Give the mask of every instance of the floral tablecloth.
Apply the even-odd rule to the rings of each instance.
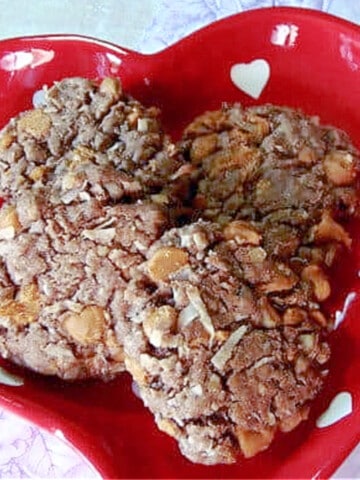
[[[0,0],[0,38],[42,33],[77,33],[98,37],[141,52],[150,53],[160,50],[191,32],[213,21],[247,9],[274,6],[298,6],[319,9],[350,20],[360,24],[360,0],[184,0],[11,0]],[[0,478],[101,478],[91,465],[60,438],[51,435],[15,417],[7,411],[0,409]],[[360,444],[335,474],[333,478],[360,478]],[[21,11],[21,15],[13,14]]]

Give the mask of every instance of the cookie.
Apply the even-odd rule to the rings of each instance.
[[[0,352],[2,356],[43,374],[56,375],[64,379],[93,378],[109,379],[124,369],[121,339],[115,339],[116,314],[112,305],[131,277],[134,266],[144,260],[145,252],[169,225],[169,206],[176,207],[177,197],[186,187],[186,165],[162,130],[157,109],[147,108],[123,93],[120,82],[108,77],[99,83],[81,78],[68,78],[45,90],[42,105],[21,114],[10,122],[0,134],[0,194],[6,201],[0,213],[0,257],[2,281],[0,309]]]
[[[44,88],[44,97],[40,105],[13,118],[0,134],[0,197],[11,198],[24,191],[51,186],[53,203],[68,203],[85,200],[89,195],[101,201],[129,202],[162,193],[161,200],[164,204],[167,200],[163,187],[168,184],[171,176],[175,175],[179,181],[172,183],[173,188],[181,190],[179,169],[182,165],[181,157],[162,129],[158,109],[154,107],[147,108],[123,92],[120,82],[114,78],[106,78],[99,83],[82,78],[69,78],[55,83],[50,89]]]
[[[338,129],[320,125],[318,118],[306,116],[302,112],[288,108],[269,105],[246,108],[236,105],[224,105],[222,110],[205,113],[194,120],[185,130],[182,145],[186,156],[197,169],[196,180],[196,193],[193,199],[193,205],[198,212],[198,216],[224,224],[234,220],[248,220],[262,233],[267,251],[284,260],[294,259],[294,263],[314,261],[331,266],[339,249],[351,247],[351,239],[342,224],[357,213],[359,205],[358,183],[359,163],[359,154],[346,135]]]
[[[113,306],[120,291],[124,289],[132,273],[133,267],[143,261],[145,253],[149,247],[162,233],[167,221],[167,214],[162,208],[154,204],[104,205],[94,199],[72,205],[51,205],[29,190],[18,195],[16,204],[6,204],[0,212],[0,258],[1,264],[0,285],[0,352],[3,357],[46,375],[55,375],[67,380],[90,378],[110,379],[124,369],[122,343],[115,335],[116,313]]]
[[[238,243],[239,235],[232,238],[214,223],[200,221],[190,225],[169,230],[146,253],[147,260],[137,270],[118,302],[119,320],[116,331],[124,343],[125,365],[138,384],[141,397],[153,414],[159,428],[176,439],[183,454],[193,462],[211,464],[235,462],[240,452],[248,458],[267,448],[278,431],[290,431],[308,416],[310,402],[320,391],[327,372],[326,365],[330,351],[326,338],[326,320],[309,285],[284,264],[271,258],[262,247],[260,236],[244,221],[242,240]],[[279,306],[271,299],[275,293],[293,293],[293,303]]]

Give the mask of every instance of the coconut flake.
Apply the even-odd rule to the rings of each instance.
[[[201,298],[200,293],[197,287],[191,286],[186,287],[186,293],[189,300],[198,314],[200,322],[201,322],[205,329],[209,334],[212,339],[215,332],[212,322],[211,318],[208,313],[205,305]]]
[[[265,356],[254,363],[250,369],[250,370],[254,370],[261,367],[262,366],[266,364],[270,363],[274,361],[274,357],[270,356]]]
[[[211,359],[212,364],[219,370],[222,370],[225,366],[227,362],[232,356],[232,352],[234,348],[244,336],[248,329],[247,325],[242,325],[229,336],[229,337],[217,352]]]
[[[83,237],[91,240],[99,242],[105,244],[110,244],[113,240],[115,237],[116,233],[116,229],[114,228],[99,228],[101,229],[85,230],[83,232]]]
[[[178,324],[179,328],[182,329],[189,325],[199,315],[197,310],[192,303],[190,303],[179,313]]]

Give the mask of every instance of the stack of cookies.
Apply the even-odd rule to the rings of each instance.
[[[14,118],[0,133],[0,195],[5,201],[0,213],[0,355],[36,371],[70,380],[89,378],[111,379],[126,368],[137,382],[143,403],[151,410],[160,429],[177,439],[182,453],[192,461],[206,464],[233,463],[241,451],[248,458],[267,448],[278,431],[289,432],[308,416],[310,403],[321,390],[326,375],[330,349],[326,339],[333,325],[321,304],[331,296],[330,267],[352,243],[345,224],[357,213],[359,156],[346,135],[337,129],[321,126],[318,119],[288,108],[269,105],[244,109],[239,105],[225,105],[218,111],[204,113],[185,129],[182,140],[176,146],[162,130],[157,108],[147,108],[124,93],[118,80],[106,77],[101,83],[70,77],[45,90],[43,104]]]

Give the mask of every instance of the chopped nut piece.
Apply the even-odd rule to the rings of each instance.
[[[5,206],[0,209],[0,239],[9,239],[14,238],[15,234],[21,229],[21,226],[17,212],[15,207],[11,205]]]
[[[262,117],[256,115],[252,115],[248,117],[249,125],[250,127],[251,125],[251,137],[255,142],[260,143],[264,138],[264,137],[268,135],[270,131],[270,125],[268,120]]]
[[[248,328],[246,325],[241,325],[238,329],[234,331],[211,359],[211,363],[219,370],[223,370],[227,362],[231,357],[233,355],[233,351],[236,346],[247,332]]]
[[[104,310],[102,308],[95,306],[87,306],[78,314],[71,312],[68,313],[63,320],[63,326],[70,336],[83,345],[88,345],[100,340],[104,332],[105,322]]]
[[[259,432],[251,431],[246,431],[238,427],[236,432],[240,447],[245,457],[245,458],[249,458],[264,450],[269,446],[273,439],[275,434],[275,429],[265,429]]]
[[[170,247],[162,247],[157,250],[149,261],[148,264],[148,271],[151,278],[155,281],[163,281],[167,280],[169,276],[177,271],[183,267],[188,263],[188,254],[183,250],[172,246]]]
[[[177,314],[174,308],[170,306],[165,305],[153,310],[145,319],[143,322],[144,331],[150,342],[153,346],[157,347],[166,346],[166,337],[173,333],[175,329],[177,320]]]
[[[272,306],[266,297],[262,297],[259,301],[260,312],[261,316],[260,325],[266,328],[272,328],[277,325],[281,324],[281,318],[279,314]]]
[[[260,263],[264,261],[267,257],[267,252],[261,247],[254,247],[256,248],[252,248],[249,252],[249,257],[251,262],[254,263]]]
[[[29,177],[29,178],[35,182],[41,180],[45,175],[48,170],[49,169],[45,166],[41,165],[42,166],[37,166],[30,172]]]
[[[353,157],[350,153],[341,151],[335,151],[326,155],[323,163],[325,172],[328,178],[334,185],[341,186],[350,185],[354,180],[356,173],[354,166]]]
[[[146,383],[146,372],[144,368],[142,366],[139,361],[131,357],[125,355],[125,364],[126,368],[131,374],[133,378],[137,383],[140,386]]]
[[[197,137],[208,133],[212,133],[219,130],[222,130],[226,121],[226,116],[223,111],[220,110],[216,111],[209,111],[202,114],[195,118],[193,122],[185,129],[185,137],[188,138]]]
[[[299,340],[302,347],[304,351],[308,354],[314,349],[316,342],[316,338],[315,334],[311,333],[307,334],[303,334],[299,336]]]
[[[274,271],[271,281],[261,285],[259,287],[264,293],[268,293],[284,291],[289,290],[296,285],[298,281],[297,277],[291,272],[287,273],[289,274],[284,274],[278,271],[278,272]]]
[[[137,122],[140,116],[140,111],[135,107],[132,112],[128,115],[127,120],[128,123],[131,128],[135,128],[137,126]]]
[[[303,309],[298,307],[288,307],[284,313],[283,317],[283,321],[284,325],[297,325],[300,323],[304,322],[308,317],[306,310]]]
[[[299,425],[302,421],[307,419],[309,414],[310,407],[308,406],[304,406],[298,410],[290,416],[281,419],[280,426],[280,430],[283,432],[287,432],[291,431]]]
[[[233,150],[224,150],[214,154],[211,158],[211,164],[209,174],[209,179],[216,179],[221,172],[230,170],[236,168],[244,168],[244,173],[248,174],[252,170],[256,169],[260,162],[260,155],[257,149],[245,146],[240,146]],[[245,179],[248,175],[244,175]]]
[[[124,352],[123,347],[116,338],[115,334],[113,330],[107,330],[106,333],[106,345],[109,349],[111,356],[112,359],[120,363],[120,364],[124,364]]]
[[[122,93],[122,91],[121,84],[118,78],[109,77],[105,77],[102,81],[99,87],[100,92],[104,94],[109,95],[114,99],[117,99],[121,97]]]
[[[202,161],[202,159],[215,151],[217,146],[217,142],[218,136],[215,134],[210,134],[198,137],[192,142],[190,152],[190,158],[193,163],[197,165]]]
[[[4,132],[0,137],[0,152],[5,150],[10,147],[14,140],[14,136],[7,132]]]
[[[329,213],[325,212],[319,224],[312,228],[312,235],[316,243],[322,243],[332,241],[336,241],[344,244],[347,248],[351,248],[352,241],[349,235],[342,226],[335,221],[330,215]]]
[[[300,151],[298,155],[299,160],[306,165],[311,165],[315,163],[316,161],[316,156],[315,151],[311,148],[307,146],[304,146]]]
[[[29,284],[20,288],[17,297],[13,300],[6,300],[0,307],[0,317],[8,318],[16,325],[21,326],[29,324],[35,321],[40,311],[40,297],[38,289],[35,284]]]
[[[157,425],[160,430],[166,433],[170,436],[175,438],[179,437],[181,432],[179,428],[174,421],[172,421],[168,419],[161,419],[157,421]]]
[[[243,244],[260,245],[261,240],[261,236],[256,230],[256,229],[244,221],[237,220],[231,222],[225,227],[223,232],[226,240],[235,240],[239,245]]]
[[[71,162],[70,167],[75,166],[73,165],[84,163],[90,161],[94,156],[94,151],[88,147],[83,145],[79,145],[75,150],[73,150],[71,157]]]
[[[295,366],[295,371],[296,375],[301,375],[307,371],[310,365],[310,360],[304,356],[302,355],[301,355],[296,359]]]
[[[331,292],[331,288],[327,277],[319,265],[309,265],[303,269],[301,273],[301,278],[305,281],[311,283],[313,288],[316,299],[321,302],[327,299]]]
[[[43,138],[49,131],[51,127],[51,120],[49,116],[44,112],[40,109],[35,109],[25,113],[19,120],[18,125],[19,130],[23,130],[37,139]]]

